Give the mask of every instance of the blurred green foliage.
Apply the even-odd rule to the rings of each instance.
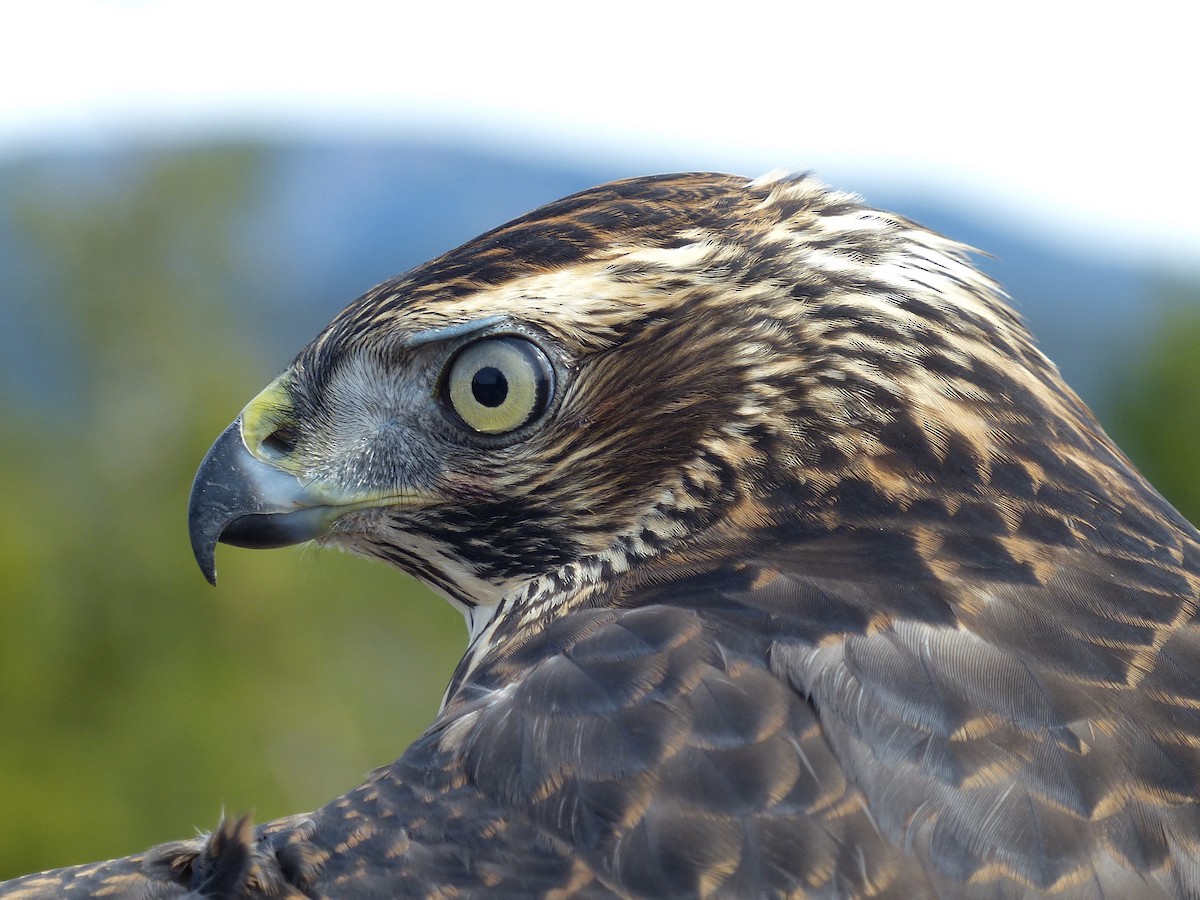
[[[1192,523],[1200,523],[1200,286],[1176,282],[1159,291],[1160,300],[1149,353],[1123,362],[1119,367],[1122,377],[1113,385],[1112,435],[1147,477]]]
[[[40,304],[22,317],[44,331],[38,344],[55,348],[52,390],[0,378],[0,855],[0,877],[123,854],[214,826],[221,812],[252,811],[259,820],[313,808],[355,785],[367,770],[390,762],[429,723],[466,639],[460,616],[413,581],[382,566],[328,552],[218,550],[219,589],[206,585],[190,555],[184,515],[191,478],[207,446],[275,371],[263,363],[236,303],[269,275],[239,226],[254,212],[262,162],[253,149],[213,148],[135,155],[105,183],[64,181],[30,167],[4,201],[35,284],[0,283],[0,303]],[[1200,440],[1200,303],[1172,305],[1153,351],[1142,358],[1113,361],[1122,370],[1112,430],[1141,467],[1195,521],[1200,515],[1200,482],[1193,463]]]
[[[232,292],[254,283],[256,260],[239,238],[238,222],[254,207],[258,160],[252,150],[218,148],[152,155],[101,183],[66,183],[26,171],[5,201],[36,284],[0,284],[4,303],[40,303],[24,311],[61,355],[52,364],[65,388],[19,398],[17,385],[0,383],[0,781],[0,877],[123,854],[214,826],[222,812],[252,811],[259,820],[313,808],[354,786],[369,769],[391,762],[430,721],[466,639],[461,617],[402,574],[333,552],[218,550],[219,588],[207,586],[190,556],[185,517],[190,480],[209,443],[274,373],[257,361],[253,342],[239,328]]]

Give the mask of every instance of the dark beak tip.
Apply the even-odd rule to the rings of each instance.
[[[219,539],[219,535],[212,535],[208,529],[197,527],[200,520],[193,512],[189,512],[189,529],[192,549],[194,557],[203,575],[210,584],[216,586],[215,551],[216,543]],[[191,507],[196,507],[194,495]]]
[[[206,580],[215,588],[217,582],[215,566],[215,554],[210,553],[204,558],[197,552],[196,557],[197,561]]]
[[[195,559],[207,581],[216,586],[215,549],[225,527],[232,516],[228,507],[234,499],[228,486],[233,469],[231,462],[241,445],[239,422],[235,421],[222,434],[209,450],[200,466],[192,486],[188,508],[188,524],[190,541]]]

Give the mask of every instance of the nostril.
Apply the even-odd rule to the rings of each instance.
[[[288,455],[295,451],[298,443],[299,435],[297,429],[289,425],[282,425],[262,440],[262,447],[278,455]]]

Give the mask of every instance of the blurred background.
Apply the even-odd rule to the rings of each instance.
[[[305,549],[258,553],[220,548],[218,589],[206,585],[189,554],[184,515],[191,478],[207,446],[240,409],[336,311],[375,283],[544,202],[608,179],[660,171],[710,169],[756,175],[781,165],[804,169],[988,252],[979,264],[1003,282],[1045,348],[1143,470],[1193,521],[1200,518],[1195,446],[1200,438],[1200,183],[1196,168],[1193,30],[1174,20],[1180,5],[1151,2],[1099,12],[1095,5],[837,4],[630,4],[394,4],[349,0],[326,6],[223,0],[48,2],[7,9],[0,73],[0,876],[123,854],[214,826],[223,810],[264,819],[311,808],[352,787],[370,768],[390,762],[431,719],[466,638],[460,616],[408,579],[377,564]]]

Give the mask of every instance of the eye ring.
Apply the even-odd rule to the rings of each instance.
[[[482,338],[463,347],[449,360],[443,380],[443,401],[462,424],[475,433],[490,435],[506,434],[532,422],[545,412],[553,393],[554,371],[546,355],[534,342],[512,336]]]

